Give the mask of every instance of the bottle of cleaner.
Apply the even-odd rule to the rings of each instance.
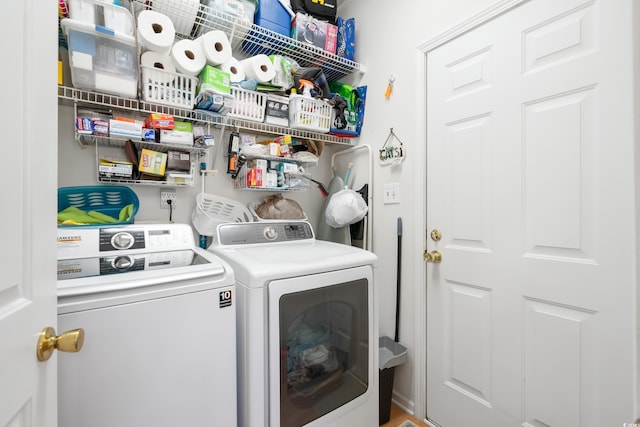
[[[301,79],[299,80],[300,84],[299,89],[302,89],[302,94],[303,96],[311,98],[312,96],[311,92],[314,88],[314,84],[310,81],[305,79]]]

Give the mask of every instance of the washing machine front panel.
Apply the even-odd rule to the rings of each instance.
[[[67,313],[58,316],[58,324],[61,331],[82,327],[86,334],[85,344],[81,352],[58,358],[59,382],[59,425],[67,427],[134,427],[145,426],[164,427],[187,426],[236,426],[236,391],[235,304],[221,303],[221,297],[234,292],[234,285],[209,290]]]

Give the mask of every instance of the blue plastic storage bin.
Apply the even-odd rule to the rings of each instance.
[[[139,208],[139,200],[136,194],[129,188],[125,186],[78,186],[76,187],[63,187],[58,189],[58,212],[72,206],[84,211],[96,211],[102,214],[118,219],[122,209],[129,204],[133,204],[133,210],[131,215],[127,221],[123,221],[103,224],[71,225],[59,224],[58,227],[79,227],[114,226],[133,223],[134,218]]]
[[[278,0],[260,0],[254,18],[254,22],[257,26],[253,26],[243,43],[243,50],[250,55],[264,54],[269,55],[281,52],[287,48],[290,48],[290,25],[293,14]]]
[[[285,6],[278,0],[260,0],[257,10],[256,10],[254,22],[261,27],[265,28],[288,37],[290,34],[290,25],[292,16]]]

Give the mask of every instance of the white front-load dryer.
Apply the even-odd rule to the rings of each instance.
[[[216,242],[208,249],[230,264],[235,273],[237,294],[239,427],[321,427],[373,427],[378,425],[378,324],[373,278],[373,265],[377,258],[373,253],[347,245],[315,240],[312,228],[307,222],[289,222],[276,221],[219,225],[217,231]]]

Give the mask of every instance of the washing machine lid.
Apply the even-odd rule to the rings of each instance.
[[[261,287],[272,280],[295,277],[368,265],[373,265],[377,258],[374,253],[352,246],[325,241],[315,240],[311,227],[308,223],[302,221],[293,223],[265,222],[227,224],[218,226],[217,241],[208,249],[230,264],[238,282],[250,287]]]
[[[157,287],[172,288],[178,293],[182,293],[222,286],[234,283],[233,271],[228,264],[213,254],[200,248],[194,248],[186,250],[160,252],[111,254],[95,257],[58,260],[58,299],[70,297],[125,292],[139,292],[142,288]]]

